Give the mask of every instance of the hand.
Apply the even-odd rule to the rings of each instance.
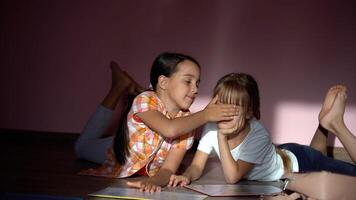
[[[146,191],[147,192],[159,192],[161,191],[161,187],[151,182],[150,179],[146,179],[146,180],[130,182],[129,180],[127,183],[127,185],[130,187],[138,189],[142,192]]]
[[[216,95],[204,109],[204,111],[203,109],[204,115],[208,122],[214,122],[226,120],[232,120],[235,115],[236,117],[238,113],[238,109],[236,105],[228,104],[217,104],[218,99],[218,95]]]
[[[183,175],[173,175],[175,174],[171,175],[170,180],[168,186],[169,187],[176,187],[177,185],[184,186],[190,184],[190,179],[187,177]]]
[[[236,115],[232,120],[226,121],[222,121],[218,122],[218,130],[219,134],[226,135],[232,134],[234,133],[238,133],[245,128],[246,122],[246,121],[245,117],[241,116],[236,117]]]

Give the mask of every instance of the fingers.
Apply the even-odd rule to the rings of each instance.
[[[179,176],[173,175],[172,174],[170,181],[170,187],[175,187],[179,184],[180,180],[179,182]]]
[[[173,184],[175,180],[176,175],[172,174],[174,175],[171,175],[169,182],[167,186],[169,187],[173,187]]]
[[[127,181],[126,184],[130,187],[136,188],[140,188],[141,184],[141,182],[139,181],[133,182]]]
[[[214,95],[216,96],[211,100],[209,104],[216,104],[218,100],[218,95]]]
[[[185,185],[189,184],[189,181],[187,177],[183,176],[171,175],[170,180],[168,186],[171,187],[175,187],[179,185],[181,186],[185,186]]]
[[[161,187],[154,184],[148,182],[144,182],[140,181],[132,182],[128,181],[127,184],[130,187],[135,188],[140,190],[138,191],[145,192],[159,192],[163,189]]]
[[[173,186],[171,187],[176,187],[180,182],[180,180],[179,179],[175,179],[173,183]]]
[[[246,119],[243,117],[239,117],[233,121],[228,122],[228,124],[224,123],[225,122],[218,123],[218,126],[219,134],[227,135],[231,134],[238,133],[244,129],[246,125]]]
[[[239,108],[235,105],[223,104],[218,104],[220,105],[215,105],[216,107],[214,111],[213,110],[213,114],[218,115],[219,115],[218,120],[219,121],[226,120],[230,120],[234,118],[232,117],[238,116],[239,112]]]
[[[221,113],[226,116],[236,116],[239,112],[239,108],[237,106],[233,105],[221,105],[220,110],[221,108]]]

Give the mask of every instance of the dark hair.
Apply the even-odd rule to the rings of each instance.
[[[221,78],[216,85],[214,89],[214,96],[219,93],[219,101],[223,103],[232,104],[240,104],[244,110],[244,114],[248,114],[251,115],[257,119],[260,119],[260,99],[258,85],[255,79],[251,75],[243,73],[230,73]]]
[[[171,53],[165,52],[161,54],[154,60],[151,70],[150,75],[150,82],[152,86],[153,90],[155,90],[157,85],[159,76],[163,75],[167,77],[171,77],[170,76],[177,71],[177,65],[182,62],[186,60],[188,60],[194,62],[200,69],[200,66],[198,62],[193,58],[187,55],[175,53]]]
[[[187,55],[176,53],[172,53],[164,52],[157,56],[152,65],[150,75],[150,82],[152,86],[153,90],[155,90],[158,82],[158,78],[162,75],[169,77],[177,71],[177,65],[183,61],[188,60],[193,62],[200,68],[199,63],[193,58]],[[129,141],[129,137],[127,123],[127,116],[131,108],[133,101],[137,94],[129,94],[125,103],[125,107],[121,115],[119,122],[119,126],[116,133],[114,140],[113,148],[117,162],[121,165],[124,165],[126,162],[126,156],[129,155],[129,151],[128,147]]]

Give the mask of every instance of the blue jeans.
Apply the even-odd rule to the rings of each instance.
[[[277,146],[280,148],[288,150],[292,152],[297,158],[299,166],[299,172],[325,171],[342,174],[356,176],[356,165],[339,160],[336,160],[330,157],[325,156],[320,152],[316,150],[309,146],[302,145],[294,143],[288,143]]]

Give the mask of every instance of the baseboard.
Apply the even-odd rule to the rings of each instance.
[[[15,140],[18,142],[36,142],[47,141],[65,143],[65,142],[72,143],[78,138],[79,134],[70,133],[56,132],[35,131],[29,130],[25,130],[5,129],[0,129],[0,138],[3,140],[12,141],[10,140]]]
[[[345,149],[346,148],[340,147],[328,147],[327,152],[328,150],[328,156],[332,157],[336,159],[351,163],[353,163],[353,161],[351,159],[349,155]]]

